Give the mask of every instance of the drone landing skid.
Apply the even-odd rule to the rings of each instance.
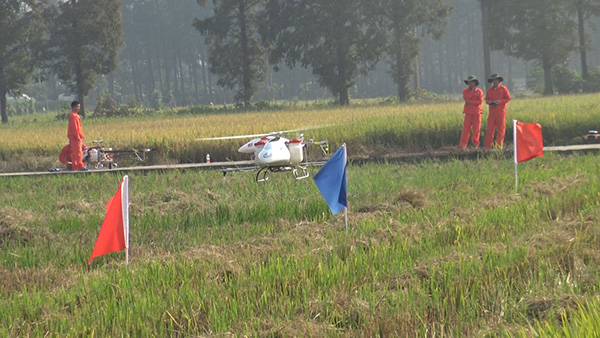
[[[268,167],[263,167],[258,170],[255,175],[255,183],[265,182],[269,180],[269,176],[270,172],[292,171],[293,175],[296,180],[300,180],[309,177],[309,172],[307,168],[303,166],[294,167],[288,166],[271,167],[267,166]]]
[[[269,175],[272,170],[271,169],[273,168],[269,167],[263,167],[258,170],[255,175],[255,181],[256,183],[265,182],[269,180]]]
[[[300,180],[308,177],[309,176],[309,172],[306,167],[299,166],[297,170],[297,168],[292,169],[294,177],[296,180]],[[299,168],[301,172],[299,174],[299,170],[298,170]]]

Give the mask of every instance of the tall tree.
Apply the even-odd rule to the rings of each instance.
[[[552,82],[552,66],[565,62],[571,52],[575,49],[577,40],[575,27],[569,15],[570,4],[571,0],[507,0],[506,7],[510,12],[510,17],[506,23],[511,29],[511,36],[508,40],[507,53],[527,61],[534,61],[540,65],[544,73],[544,95],[550,95],[554,93]]]
[[[194,25],[206,38],[209,48],[209,55],[210,71],[219,76],[216,84],[231,89],[237,88],[235,100],[247,106],[251,105],[252,99],[258,88],[258,84],[264,80],[264,52],[260,42],[258,31],[264,0],[224,0],[222,1],[214,1],[214,16],[200,20],[196,18]]]
[[[484,75],[486,79],[491,75],[491,59],[490,36],[490,27],[488,17],[491,16],[489,6],[490,8],[491,0],[479,0],[480,1],[482,24],[482,34],[483,42],[482,49],[483,47],[484,65]],[[484,82],[486,89],[491,85],[486,81]]]
[[[391,67],[391,74],[397,86],[398,101],[406,101],[410,95],[409,83],[414,72],[416,59],[419,54],[420,44],[415,28],[422,27],[422,32],[430,34],[437,40],[443,35],[446,27],[446,19],[451,10],[451,6],[447,5],[444,0],[407,0],[403,1],[391,0],[377,0],[378,15],[384,20],[380,20],[388,34],[388,43],[386,49]]]
[[[506,18],[510,16],[509,7],[503,2],[491,0],[478,0],[480,3],[482,22],[482,27],[484,66],[484,75],[487,79],[491,74],[491,50],[502,50],[509,51],[510,48],[508,44],[510,33],[510,25],[506,25]],[[486,89],[491,85],[485,80]]]
[[[587,46],[585,30],[585,25],[587,20],[591,17],[600,15],[600,2],[597,0],[573,0],[575,5],[575,9],[577,16],[578,29],[579,41],[579,47],[581,64],[582,74],[582,78],[587,81],[589,77],[589,74],[587,60]]]
[[[18,93],[33,76],[35,68],[34,61],[36,42],[42,37],[43,29],[40,12],[44,9],[42,1],[30,0],[26,1],[8,0],[0,0],[0,107],[2,123],[8,123],[7,104],[7,93]]]
[[[122,33],[121,0],[69,0],[59,4],[59,13],[50,32],[50,48],[51,68],[62,81],[75,93],[82,106],[80,113],[85,117],[84,104],[85,97],[96,83],[98,75],[106,75],[115,69],[118,63],[118,56],[119,48],[123,44]]]
[[[369,0],[270,0],[267,6],[267,20],[269,27],[264,30],[268,41],[273,41],[274,47],[270,57],[271,64],[277,65],[284,58],[288,67],[294,67],[299,61],[303,67],[311,67],[320,84],[329,89],[341,105],[349,105],[349,90],[354,84],[357,75],[373,69],[381,57],[385,39],[383,32],[378,27],[378,17],[370,14],[374,3]]]

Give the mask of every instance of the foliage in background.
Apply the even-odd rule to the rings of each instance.
[[[51,19],[54,23],[50,30],[48,38],[48,56],[52,71],[75,93],[82,106],[80,114],[85,117],[85,97],[96,84],[98,75],[106,75],[113,71],[118,65],[118,56],[119,49],[123,43],[122,31],[121,0],[69,0],[59,4],[59,14]]]
[[[258,27],[263,20],[262,13],[264,0],[227,0],[223,1],[214,1],[213,16],[201,20],[195,19],[194,26],[205,36],[209,49],[209,59],[211,72],[219,76],[218,84],[229,89],[236,89],[235,101],[247,107],[251,105],[253,96],[257,90],[258,84],[264,80],[265,68],[264,49],[259,36]]]
[[[561,94],[567,94],[582,93],[584,90],[584,83],[582,77],[574,69],[570,67],[566,64],[561,64],[553,67],[552,74],[552,81],[554,92]]]
[[[300,0],[296,1],[270,0],[266,6],[266,17],[262,31],[264,38],[271,45],[269,59],[272,65],[279,65],[283,60],[290,69],[299,64],[305,68],[310,67],[320,84],[331,92],[341,106],[350,104],[349,89],[355,84],[357,75],[374,69],[381,56],[385,41],[383,33],[378,27],[379,21],[377,16],[373,14],[371,1],[347,0]]]
[[[161,91],[157,90],[155,90],[152,95],[151,108],[158,110],[162,109],[163,107],[163,100]]]
[[[36,68],[36,48],[40,47],[39,43],[44,32],[42,19],[43,1],[33,0],[24,1],[6,0],[0,0],[0,114],[3,125],[8,123],[7,100],[7,93],[18,94],[31,79]]]
[[[410,98],[410,90],[409,85],[415,74],[415,62],[421,50],[421,38],[416,34],[419,28],[425,33],[430,34],[434,40],[439,40],[444,33],[447,25],[446,21],[452,7],[442,0],[412,0],[408,1],[376,0],[374,7],[375,15],[381,18],[382,27],[387,38],[387,44],[385,49],[391,68],[390,73],[397,86],[398,101],[405,102]]]
[[[206,104],[215,100],[215,94],[224,94],[226,90],[219,90],[213,82],[209,70],[207,45],[198,30],[192,25],[195,18],[204,19],[211,10],[211,6],[199,7],[197,0],[182,0],[178,1],[160,0],[139,1],[135,0],[123,0],[123,19],[125,44],[119,57],[121,61],[119,67],[114,73],[112,78],[107,78],[107,83],[103,88],[120,103],[129,102],[133,97],[141,105],[152,107],[153,94],[160,90],[164,105],[170,107],[175,103],[179,106]]]
[[[591,69],[588,78],[588,80],[584,82],[584,87],[586,88],[586,92],[596,93],[600,92],[600,66]]]
[[[507,45],[504,50],[509,54],[527,61],[534,61],[542,68],[544,76],[544,95],[554,94],[554,87],[552,81],[554,67],[565,62],[570,54],[576,47],[576,30],[571,19],[567,14],[571,5],[571,0],[530,0],[526,1],[516,0],[510,0],[503,5],[509,12],[505,24],[511,28],[510,33],[506,38]]]
[[[579,43],[579,49],[582,77],[584,81],[589,81],[588,55],[589,37],[586,33],[586,23],[588,23],[592,17],[600,15],[600,2],[593,0],[577,0],[575,5],[573,0],[572,12],[577,15],[577,20]]]
[[[562,64],[553,67],[552,76],[552,82],[553,90],[559,94],[597,93],[600,92],[600,67],[595,67],[589,70],[588,80],[584,80],[573,68],[566,64]],[[527,88],[537,93],[542,94],[544,90],[544,77],[543,72],[540,67],[535,67],[529,72],[527,79]]]
[[[32,99],[28,100],[12,100],[8,102],[7,107],[7,112],[8,116],[20,116],[34,114],[35,112],[35,101]]]
[[[156,108],[153,101],[154,93],[160,90],[164,106],[172,108],[202,103],[207,104],[231,104],[234,92],[216,86],[217,78],[208,71],[208,50],[203,38],[191,24],[195,18],[203,19],[210,16],[212,7],[199,7],[196,0],[183,0],[176,2],[164,0],[122,0],[122,10],[125,44],[121,50],[118,69],[105,76],[99,76],[97,84],[86,99],[90,109],[95,105],[95,97],[100,93],[109,93],[120,105],[134,100],[143,106]],[[443,37],[438,41],[429,35],[423,35],[416,77],[421,88],[440,94],[459,94],[464,87],[461,80],[468,74],[474,74],[481,78],[485,75],[483,71],[481,49],[482,20],[480,8],[473,6],[473,0],[446,0],[455,10],[448,17],[448,26]],[[275,65],[282,70],[276,73],[266,66],[265,81],[258,85],[254,101],[331,100],[328,90],[319,85],[309,69],[299,68],[289,69],[282,63]],[[359,100],[398,94],[393,81],[389,74],[391,66],[388,58],[384,58],[366,74],[359,72],[355,79],[356,85],[351,87],[349,95]],[[585,33],[585,47],[580,41],[579,52],[586,51],[590,67],[597,66],[600,57],[596,26],[600,21],[592,7],[597,5],[595,0],[570,1],[568,16],[576,27],[574,7],[580,3],[584,5]],[[59,95],[72,93],[54,74],[48,73],[42,84],[29,83],[23,92],[37,99],[37,110],[55,110],[61,105],[57,99]],[[529,66],[522,61],[508,56],[503,53],[494,53],[491,65],[495,71],[502,74],[513,93],[524,89],[521,81]],[[502,11],[505,2],[485,0],[482,4],[492,5],[491,16],[483,20],[493,27],[492,33],[502,32],[511,25],[504,21],[511,16]],[[569,65],[579,71],[580,61],[571,53]],[[49,24],[55,21],[52,15],[43,13],[42,24]],[[47,55],[36,50],[31,56]],[[417,29],[419,36],[426,31],[422,27]],[[49,60],[44,64],[40,61],[37,66],[49,66]],[[30,0],[16,0],[15,4],[24,3]],[[314,84],[301,89],[301,84]],[[39,45],[37,41],[29,41],[34,45]],[[504,47],[503,43],[492,48]],[[403,74],[408,78],[412,75]]]
[[[156,110],[140,107],[135,104],[135,102],[131,102],[127,104],[123,104],[119,105],[109,94],[105,95],[100,95],[97,100],[98,101],[93,113],[90,117],[93,118],[110,118],[134,116],[150,116],[161,115]]]

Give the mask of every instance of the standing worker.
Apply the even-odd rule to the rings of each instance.
[[[491,149],[493,145],[493,139],[495,130],[497,129],[496,144],[502,150],[505,135],[506,123],[506,105],[511,99],[508,88],[500,83],[504,79],[498,74],[492,74],[488,80],[488,83],[492,83],[492,86],[488,90],[485,98],[486,102],[489,106],[489,113],[487,123],[487,129],[485,137],[485,148]]]
[[[85,167],[82,160],[82,144],[84,137],[83,131],[81,125],[81,119],[78,113],[82,107],[78,101],[73,101],[71,104],[71,108],[72,110],[69,116],[68,132],[67,135],[69,139],[69,145],[71,156],[70,156],[72,164],[71,169],[74,170],[85,171],[90,170]]]
[[[472,128],[472,134],[471,143],[477,148],[480,144],[480,133],[482,109],[483,97],[484,95],[482,90],[478,88],[479,82],[475,76],[471,75],[464,82],[469,86],[463,90],[463,98],[465,102],[463,113],[465,115],[463,129],[459,144],[459,148],[466,148],[471,130]]]

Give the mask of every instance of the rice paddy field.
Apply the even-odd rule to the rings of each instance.
[[[358,105],[345,108],[301,108],[293,107],[276,111],[258,112],[239,112],[215,109],[215,114],[195,113],[194,107],[149,116],[103,119],[83,119],[82,124],[88,146],[98,139],[104,140],[104,145],[119,149],[144,148],[157,149],[151,153],[150,163],[186,163],[203,162],[207,153],[211,154],[212,161],[247,159],[236,152],[245,139],[214,142],[197,141],[196,138],[219,136],[263,133],[284,130],[307,129],[287,135],[296,138],[302,131],[307,139],[330,140],[334,149],[342,143],[347,143],[350,157],[363,155],[372,156],[399,151],[403,152],[424,151],[457,145],[463,123],[462,102],[450,102],[443,103],[396,105]],[[580,143],[589,129],[600,130],[600,102],[597,95],[579,95],[542,98],[515,99],[508,105],[507,130],[507,140],[512,138],[512,118],[525,122],[537,122],[542,124],[546,145],[560,145]],[[12,119],[9,125],[0,125],[0,172],[47,170],[54,165],[58,165],[58,153],[68,141],[66,135],[67,121],[54,119],[54,114],[44,114]],[[482,134],[486,129],[486,111],[482,120]],[[129,158],[119,158],[123,162]]]
[[[130,174],[131,224],[131,263],[126,267],[124,252],[112,253],[87,263],[105,213],[104,204],[114,195],[122,176],[114,173],[0,178],[0,336],[346,336],[474,337],[485,336],[553,336],[586,337],[600,335],[600,175],[600,163],[597,152],[565,155],[550,153],[519,165],[519,189],[515,192],[513,160],[491,151],[471,160],[427,160],[416,163],[350,162],[348,169],[349,231],[345,230],[343,214],[332,215],[311,179],[296,181],[289,174],[273,174],[268,184],[255,184],[251,173],[223,174],[213,171],[174,171]],[[198,116],[187,114],[114,120],[84,120],[85,136],[125,147],[147,144],[173,149],[154,161],[186,162],[209,151],[219,157],[239,145],[232,141],[209,145],[193,140],[198,137],[258,132],[321,125],[344,125],[311,130],[315,139],[328,138],[334,146],[346,141],[350,156],[370,156],[379,151],[411,151],[436,149],[457,144],[462,122],[459,102],[442,104],[314,109]],[[593,95],[515,100],[509,104],[509,119],[542,123],[546,145],[575,143],[600,120],[600,106]],[[44,162],[11,161],[12,156],[31,154],[43,157],[61,150],[66,123],[38,117],[0,127],[0,145],[5,167],[34,168]],[[264,121],[277,121],[274,129]]]

